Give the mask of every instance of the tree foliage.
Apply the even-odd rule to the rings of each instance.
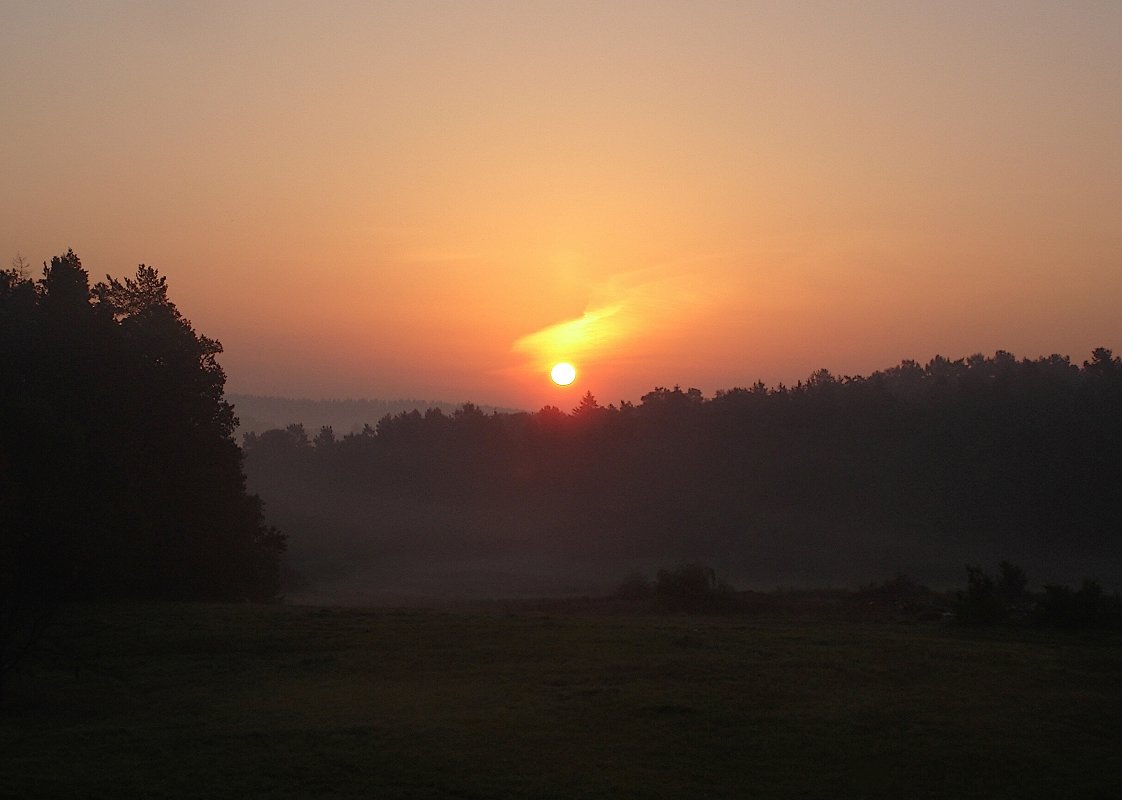
[[[968,577],[966,589],[957,593],[954,608],[955,619],[961,624],[970,625],[994,624],[1004,621],[1008,618],[1008,610],[999,596],[994,580],[979,567],[967,566]]]
[[[313,442],[280,430],[250,438],[245,444],[250,482],[269,502],[274,521],[291,531],[294,559],[320,558],[333,549],[344,566],[367,557],[531,553],[632,563],[709,563],[736,580],[766,580],[777,573],[794,582],[811,575],[836,583],[861,582],[885,571],[906,571],[929,583],[952,584],[961,564],[982,562],[997,552],[1068,581],[1088,563],[1122,565],[1122,361],[1102,348],[1080,367],[1064,355],[1020,360],[1009,353],[905,362],[866,377],[835,376],[821,369],[794,386],[731,388],[706,399],[698,389],[656,387],[636,404],[604,405],[588,392],[570,414],[550,405],[534,413],[486,414],[471,405],[454,414],[406,412],[387,416],[362,432]]]
[[[264,523],[261,500],[246,491],[240,451],[232,436],[236,422],[232,408],[223,398],[225,376],[217,360],[221,344],[197,333],[168,297],[166,281],[155,269],[141,264],[134,277],[91,284],[78,256],[70,251],[44,265],[43,277],[35,282],[12,270],[0,274],[0,499],[4,508],[0,584],[7,609],[38,595],[68,598],[267,599],[274,596],[283,537]]]
[[[662,569],[657,572],[654,587],[654,595],[669,609],[694,613],[701,612],[715,612],[731,610],[735,604],[735,594],[731,586],[718,579],[714,569],[699,563],[682,564],[672,569]]]
[[[955,621],[968,625],[991,625],[1011,622],[1070,630],[1122,629],[1122,597],[1117,592],[1108,595],[1097,580],[1084,579],[1080,588],[1073,591],[1068,585],[1048,584],[1038,593],[1029,590],[1027,577],[1021,568],[1008,562],[1001,562],[999,576],[996,581],[978,567],[967,567],[968,578],[966,590],[957,592],[953,608]]]

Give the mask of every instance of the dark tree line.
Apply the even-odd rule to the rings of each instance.
[[[698,390],[656,388],[635,404],[602,407],[590,393],[570,413],[549,406],[535,413],[486,414],[468,403],[451,415],[435,410],[388,415],[363,431],[340,438],[326,428],[311,436],[298,424],[245,438],[250,484],[266,498],[274,521],[290,532],[295,559],[314,568],[334,551],[340,564],[407,554],[423,558],[522,552],[650,564],[704,561],[734,579],[803,576],[852,583],[897,570],[944,582],[957,577],[963,563],[1013,558],[1041,571],[1122,579],[1122,361],[1106,349],[1097,349],[1081,367],[1063,356],[1020,360],[1005,352],[956,360],[937,357],[924,366],[910,361],[866,377],[837,377],[822,369],[795,386],[733,388],[706,399]]]
[[[1008,562],[1001,562],[997,578],[992,577],[979,567],[967,566],[967,588],[957,592],[953,605],[954,618],[959,623],[969,625],[1026,624],[1072,630],[1122,629],[1122,594],[1107,594],[1097,580],[1085,579],[1075,591],[1067,585],[1046,584],[1041,592],[1029,591],[1027,576],[1021,568]]]
[[[90,284],[87,271],[72,251],[45,263],[41,280],[32,280],[16,269],[0,273],[0,592],[4,613],[16,620],[26,608],[67,599],[157,598],[164,599],[268,599],[276,595],[278,561],[285,539],[264,522],[261,501],[246,491],[241,452],[232,434],[237,419],[223,397],[225,376],[216,359],[221,344],[197,333],[168,297],[166,279],[142,264],[134,277]]]
[[[293,420],[299,420],[308,428],[316,430],[323,426],[331,426],[335,431],[345,434],[361,430],[364,423],[374,421],[387,414],[392,415],[418,409],[438,408],[449,414],[460,404],[434,400],[410,399],[406,398],[390,400],[365,398],[329,399],[286,398],[280,397],[227,393],[227,399],[235,404],[239,421],[238,429],[243,435],[248,432],[259,433],[286,425]],[[489,413],[494,412],[509,413],[516,409],[493,407],[482,407]]]

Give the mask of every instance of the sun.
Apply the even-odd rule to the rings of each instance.
[[[561,362],[554,365],[551,370],[550,375],[556,385],[565,386],[572,384],[576,376],[576,370],[572,365],[566,362]]]

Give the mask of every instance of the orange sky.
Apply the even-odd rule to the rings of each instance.
[[[95,277],[126,274],[145,261],[168,275],[172,297],[201,332],[223,341],[230,391],[321,397],[416,397],[537,408],[549,402],[568,409],[590,388],[603,403],[635,399],[657,385],[697,386],[707,393],[755,381],[792,383],[817,368],[862,375],[900,361],[1007,349],[1025,357],[1060,352],[1082,361],[1094,346],[1122,347],[1122,3],[1097,3],[563,2],[4,3],[0,28],[0,97],[7,116],[0,140],[0,257],[42,261],[72,246]],[[556,356],[576,363],[579,379],[563,391],[549,384],[546,363]]]

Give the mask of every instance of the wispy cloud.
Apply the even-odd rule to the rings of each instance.
[[[687,276],[669,274],[663,268],[652,268],[614,275],[603,284],[591,290],[588,307],[581,316],[553,324],[523,336],[514,342],[513,351],[527,355],[532,366],[542,368],[561,360],[580,362],[637,355],[637,342],[648,335],[678,324],[687,312],[697,307],[704,299]]]

